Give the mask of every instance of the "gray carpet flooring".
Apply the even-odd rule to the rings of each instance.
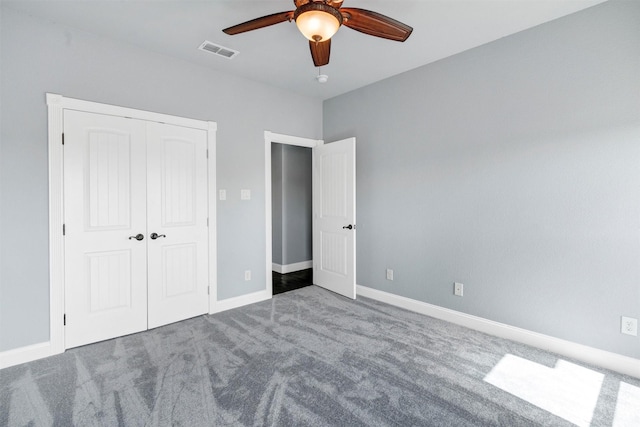
[[[638,421],[636,401],[640,380],[570,361],[540,350],[484,334],[364,298],[352,301],[313,286],[275,296],[272,300],[213,315],[202,316],[156,329],[67,351],[60,355],[0,370],[0,426],[449,426],[631,426]]]

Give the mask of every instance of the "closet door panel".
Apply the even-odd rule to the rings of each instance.
[[[207,173],[207,131],[151,122],[147,126],[148,198],[147,214],[149,235],[148,250],[148,312],[149,328],[155,327],[203,314],[208,312]]]
[[[69,110],[64,113],[65,144],[64,149],[65,260],[65,312],[66,318],[65,347],[69,348],[145,330],[147,326],[146,241],[130,237],[146,234],[146,168],[145,125],[142,121]]]

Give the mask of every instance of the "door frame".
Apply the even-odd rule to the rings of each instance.
[[[214,313],[217,302],[217,243],[216,178],[216,142],[217,122],[205,121],[122,107],[65,97],[59,94],[47,93],[46,98],[48,113],[48,153],[49,175],[49,276],[50,334],[48,345],[39,346],[38,350],[29,355],[30,360],[60,353],[65,351],[64,316],[65,290],[63,224],[64,220],[63,177],[63,132],[64,128],[63,115],[64,110],[75,110],[169,124],[203,130],[207,131],[208,175],[208,220],[209,270],[208,274],[209,284],[209,313]]]
[[[266,287],[267,298],[271,298],[273,294],[272,269],[272,240],[273,236],[272,223],[272,168],[271,149],[272,143],[277,143],[304,147],[312,149],[316,147],[324,144],[324,140],[319,140],[282,134],[274,133],[270,131],[264,131],[265,149],[265,218],[266,240],[266,260],[265,265]]]

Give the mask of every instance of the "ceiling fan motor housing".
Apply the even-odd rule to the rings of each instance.
[[[298,18],[309,12],[317,12],[329,14],[331,16],[336,20],[338,25],[335,27],[335,31],[328,37],[321,34],[303,33],[308,39],[317,42],[324,41],[332,36],[343,23],[343,17],[339,10],[324,3],[318,2],[309,2],[297,8],[294,13],[294,19],[301,29],[301,22],[298,22]]]

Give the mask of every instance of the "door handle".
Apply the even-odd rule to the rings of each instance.
[[[347,229],[352,230],[350,229],[355,229],[355,226],[350,224],[346,226],[341,227],[344,229]]]
[[[151,233],[150,238],[153,240],[155,240],[162,237],[166,237],[166,235],[164,234],[158,234],[154,232],[155,233]]]
[[[140,241],[144,239],[144,235],[142,234],[138,234],[134,236],[129,236],[128,240],[135,239],[139,241]]]

